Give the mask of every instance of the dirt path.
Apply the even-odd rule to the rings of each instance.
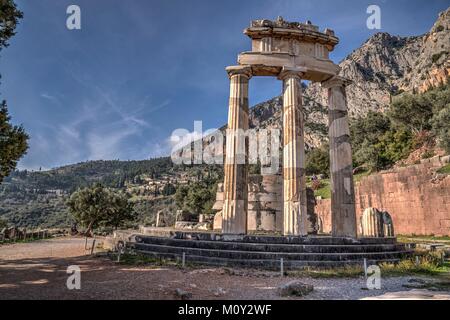
[[[279,299],[276,287],[294,279],[289,277],[281,278],[276,275],[259,277],[244,275],[230,275],[220,268],[182,270],[172,267],[129,267],[117,264],[106,258],[95,258],[85,255],[84,239],[76,238],[60,238],[29,243],[0,246],[0,299],[176,299],[175,290],[179,288],[192,294],[192,299]],[[377,296],[390,292],[405,291],[403,285],[410,281],[410,276],[382,279],[382,290],[364,290],[364,279],[323,279],[301,278],[303,282],[313,284],[315,289],[306,299],[356,299]],[[75,264],[81,268],[81,290],[68,290],[66,284],[68,274],[66,273],[67,267]]]

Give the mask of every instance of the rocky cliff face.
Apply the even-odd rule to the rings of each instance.
[[[429,32],[421,36],[407,37],[394,36],[387,33],[377,33],[367,40],[362,46],[355,50],[340,63],[341,75],[352,80],[353,84],[349,85],[347,90],[349,113],[352,118],[363,115],[370,110],[383,111],[388,107],[393,97],[403,92],[423,92],[433,86],[437,86],[448,81],[450,74],[450,8],[440,14],[437,20]],[[316,146],[326,139],[327,133],[326,94],[319,84],[313,82],[304,88],[303,102],[305,107],[305,135],[307,146]],[[270,128],[281,128],[282,119],[281,115],[282,97],[278,97],[257,105],[251,110],[250,123],[251,127]]]

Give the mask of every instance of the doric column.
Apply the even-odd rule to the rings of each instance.
[[[246,141],[246,134],[249,127],[249,123],[248,114],[249,110],[248,95],[248,83],[251,76],[251,68],[247,66],[234,66],[226,68],[230,79],[230,92],[228,124],[226,143],[226,154],[224,168],[224,199],[223,212],[222,233],[229,234],[247,234],[247,229],[248,188],[248,144]]]
[[[347,103],[345,87],[350,81],[340,77],[334,77],[321,85],[328,90],[329,137],[330,151],[331,191],[332,235],[338,237],[357,237],[354,185],[353,178],[352,156],[348,118]]]
[[[293,69],[283,68],[279,77],[283,82],[283,199],[284,203],[283,208],[283,231],[284,235],[307,235],[306,223],[307,215],[307,207],[305,171],[305,153],[302,102],[302,98],[301,77],[302,73],[300,69]]]

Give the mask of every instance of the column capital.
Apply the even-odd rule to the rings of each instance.
[[[329,79],[321,83],[322,87],[328,89],[328,88],[337,87],[345,87],[351,84],[352,82],[351,80],[340,76],[334,76]]]
[[[306,72],[306,68],[300,67],[283,67],[278,77],[279,80],[284,80],[287,78],[296,78],[301,79],[304,73]]]
[[[230,66],[226,67],[226,70],[228,74],[229,78],[230,78],[235,75],[243,75],[247,77],[249,80],[252,76],[252,70],[250,66],[246,65],[239,65],[237,66]]]

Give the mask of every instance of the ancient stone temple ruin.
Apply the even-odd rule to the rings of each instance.
[[[288,22],[279,17],[276,21],[264,20],[256,20],[243,32],[252,40],[252,51],[241,53],[238,58],[238,65],[226,67],[230,80],[230,95],[223,191],[222,234],[246,234],[248,230],[248,165],[238,150],[245,150],[248,156],[248,146],[243,135],[239,135],[237,131],[249,129],[248,114],[249,110],[248,95],[249,80],[254,76],[271,76],[276,77],[283,82],[283,121],[282,220],[282,234],[304,236],[308,233],[305,169],[305,151],[301,79],[320,83],[328,93],[329,134],[330,147],[332,236],[356,237],[357,235],[351,151],[345,88],[349,81],[339,76],[339,67],[329,59],[329,54],[339,42],[333,31],[327,28],[323,32],[309,22],[305,23]]]
[[[337,75],[339,69],[327,56],[339,41],[330,29],[321,32],[310,23],[289,23],[278,17],[277,21],[255,20],[245,32],[252,40],[252,51],[240,53],[237,65],[226,68],[231,82],[223,185],[219,185],[218,200],[214,209],[222,210],[221,216],[216,214],[215,225],[221,225],[218,233],[166,228],[152,228],[139,234],[125,234],[127,246],[139,253],[207,265],[260,268],[282,270],[309,267],[323,267],[359,265],[366,259],[369,264],[384,262],[396,262],[413,251],[405,245],[398,243],[393,235],[392,223],[385,214],[368,215],[365,221],[363,237],[357,238],[354,191],[345,88],[348,81]],[[332,200],[332,236],[324,235],[306,236],[314,223],[311,219],[311,190],[305,187],[305,148],[303,127],[301,79],[319,82],[328,93],[329,127]],[[283,81],[283,100],[282,175],[248,176],[248,141],[245,136],[237,133],[247,130],[249,126],[248,84],[252,76],[274,76]],[[249,230],[258,230],[258,225],[265,230],[280,231],[284,235],[253,233],[247,234]]]

